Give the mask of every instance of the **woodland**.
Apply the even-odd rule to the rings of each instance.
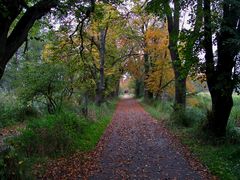
[[[145,120],[141,119],[147,111],[146,123],[152,123],[151,118],[155,118],[162,128],[160,129],[170,135],[169,141],[176,138],[184,148],[197,159],[197,164],[201,164],[209,179],[240,179],[240,22],[240,0],[72,0],[0,0],[0,179],[78,179],[73,176],[88,180],[90,170],[97,166],[93,159],[107,140],[108,136],[112,137],[111,131],[118,132],[115,128],[122,128],[121,132],[137,130]],[[57,174],[54,168],[67,169],[68,175]],[[101,177],[95,179],[112,179],[108,176],[95,175]],[[140,130],[147,134],[152,128]],[[124,135],[123,141],[133,138]],[[139,118],[139,125],[133,124]],[[146,137],[136,135],[137,139]],[[118,146],[113,144],[116,152]],[[122,179],[129,177],[122,175]],[[128,118],[134,120],[128,122]],[[122,123],[117,122],[123,119]]]

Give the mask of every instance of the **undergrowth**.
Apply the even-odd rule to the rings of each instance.
[[[37,115],[37,111],[31,107],[29,106],[27,106],[20,101],[14,94],[0,93],[0,128],[1,128],[13,125],[19,122],[22,122],[26,120],[27,118],[32,117],[36,117]]]
[[[50,159],[65,156],[80,151],[89,151],[95,148],[95,147],[110,121],[116,105],[117,100],[105,103],[100,107],[93,105],[93,104],[89,106],[89,111],[93,116],[85,117],[67,110],[51,115],[46,115],[40,118],[34,118],[27,122],[27,126],[22,132],[20,136],[13,138],[7,139],[8,148],[5,153],[2,153],[0,159],[0,167],[4,170],[0,170],[0,179],[8,179],[14,176],[10,172],[15,173],[17,179],[27,179],[32,178],[31,170],[35,163],[43,163]]]

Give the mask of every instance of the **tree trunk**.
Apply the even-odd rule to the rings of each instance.
[[[186,105],[186,78],[181,78],[181,80],[179,77],[175,78],[175,104],[175,108],[177,108],[185,109]],[[176,110],[178,109],[174,109]]]
[[[81,110],[84,117],[87,117],[88,115],[88,98],[87,93],[84,93],[83,98],[82,96],[81,106]]]
[[[174,6],[174,10],[173,13],[169,13],[173,11],[172,10],[169,3],[164,3],[164,8],[167,13],[168,26],[169,38],[169,48],[172,62],[173,70],[174,68],[175,82],[175,100],[174,107],[176,111],[180,108],[184,110],[186,105],[186,85],[187,73],[184,73],[181,60],[179,56],[178,50],[179,34],[179,30],[180,12],[181,10],[180,5],[180,1],[178,0],[174,0],[173,2]]]
[[[3,58],[0,57],[0,79],[1,79],[4,73],[6,65],[4,62],[6,61],[2,60]]]
[[[105,58],[106,48],[105,50],[106,40],[106,36],[108,28],[107,27],[105,28],[100,30],[100,47],[99,51],[100,57],[100,77],[99,82],[97,86],[96,97],[96,103],[99,107],[100,106],[104,99],[104,92],[105,88],[104,77],[104,72]]]
[[[143,80],[139,79],[138,78],[135,82],[135,95],[137,98],[142,97],[143,93],[144,93],[144,89]]]
[[[144,52],[144,76],[145,74],[144,81],[144,99],[147,100],[152,99],[153,97],[153,93],[149,91],[147,86],[146,81],[147,80],[149,76],[150,66],[149,60],[149,56],[147,52]]]
[[[207,129],[215,135],[215,136],[220,137],[225,136],[226,134],[226,129],[228,121],[228,119],[230,115],[233,104],[232,93],[223,95],[222,94],[221,92],[211,92],[212,104],[212,111],[208,118]]]
[[[120,78],[117,82],[115,91],[115,95],[113,96],[118,97],[119,96],[120,82]]]
[[[206,52],[205,56],[206,62],[206,74],[208,86],[211,95],[212,101],[212,112],[208,118],[208,122],[206,126],[215,136],[220,137],[225,136],[228,120],[233,104],[232,94],[234,87],[235,75],[233,71],[236,62],[235,57],[239,51],[238,47],[233,40],[238,38],[240,30],[238,11],[239,7],[226,1],[223,4],[223,17],[219,33],[217,35],[217,42],[218,48],[217,61],[214,61],[213,50],[212,48],[213,44],[212,40],[211,17],[211,5],[210,0],[204,0],[204,47]]]
[[[2,78],[6,65],[21,45],[23,44],[27,37],[30,30],[36,21],[49,12],[52,8],[57,6],[59,2],[58,0],[43,0],[39,1],[34,5],[26,8],[23,13],[24,1],[14,0],[10,2],[1,1],[1,6],[5,7],[0,10],[0,43],[1,41],[0,48],[0,79]],[[13,29],[10,28],[12,23],[19,17],[19,19]],[[22,11],[22,17],[20,15]]]
[[[184,110],[186,106],[186,83],[187,75],[182,72],[181,62],[177,50],[177,46],[175,43],[175,41],[170,38],[170,43],[169,45],[170,53],[172,61],[172,65],[174,70],[175,80],[175,96],[174,109],[176,112],[179,108],[182,110]]]

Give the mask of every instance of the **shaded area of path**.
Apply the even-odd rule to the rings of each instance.
[[[176,144],[173,136],[171,136],[163,126],[155,120],[147,113],[143,109],[136,100],[130,99],[123,99],[118,105],[112,121],[98,145],[97,148],[97,157],[95,157],[95,163],[98,162],[98,171],[93,172],[89,179],[97,180],[106,179],[183,179],[207,179],[207,175],[203,173],[193,170],[190,164],[194,164],[196,166],[195,162],[191,163],[189,159],[182,153],[184,148]],[[205,172],[207,170],[201,170]]]

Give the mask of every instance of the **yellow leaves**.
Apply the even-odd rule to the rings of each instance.
[[[194,107],[195,106],[199,105],[199,101],[195,98],[192,97],[188,98],[187,99],[187,104]]]
[[[52,52],[53,45],[51,44],[46,44],[43,50],[43,51],[42,55],[44,60],[48,59],[48,57],[53,55],[53,50]]]
[[[158,29],[160,28],[149,28],[146,33],[145,35],[146,45],[147,43],[146,50],[146,51],[154,54],[159,53],[161,52],[159,51],[165,51],[168,47],[168,41],[169,43],[168,37],[168,33],[166,29],[164,28]]]
[[[149,72],[148,77],[145,81],[147,85],[147,88],[152,92],[159,95],[164,92],[166,92],[170,95],[173,95],[174,93],[174,87],[172,81],[174,77],[174,75],[172,67],[169,60],[165,59],[166,60],[157,60],[154,65],[154,67],[150,73]]]
[[[194,87],[193,81],[189,78],[187,78],[186,87],[187,85],[187,92],[192,93],[194,93],[196,90],[195,85]]]
[[[143,76],[144,75],[143,70],[143,66],[144,64],[143,59],[139,58],[140,59],[136,59],[132,58],[133,59],[129,59],[125,66],[126,70],[135,78],[137,79],[141,79]]]
[[[91,23],[92,25],[91,27],[93,31],[100,31],[100,29],[104,29],[108,26],[114,25],[114,21],[116,23],[119,19],[120,14],[119,13],[116,8],[111,5],[102,3],[101,4],[100,2],[95,5],[95,9]]]
[[[49,44],[46,44],[43,50],[43,53],[42,53],[44,61],[48,62],[52,62],[56,61],[59,62],[68,61],[70,58],[73,59],[75,54],[77,54],[69,50],[72,48],[72,42],[69,41],[71,40],[64,38],[63,38],[57,42]],[[76,40],[73,40],[73,43],[76,43]]]
[[[117,72],[115,68],[107,68],[105,71],[105,75],[108,76],[114,75],[118,73]]]

